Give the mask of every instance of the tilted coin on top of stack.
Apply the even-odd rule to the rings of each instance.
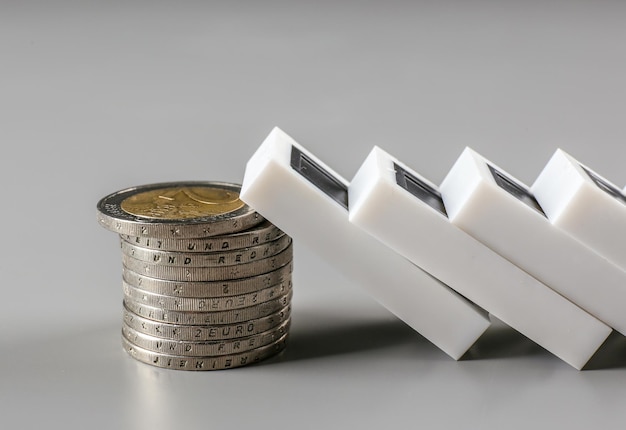
[[[97,205],[99,224],[120,235],[123,267],[122,283],[124,295],[123,308],[122,341],[125,351],[140,361],[160,367],[185,370],[210,370],[231,368],[253,363],[278,353],[284,348],[289,333],[292,289],[292,247],[290,238],[239,199],[240,185],[218,182],[179,182],[148,185],[126,189],[103,198]]]

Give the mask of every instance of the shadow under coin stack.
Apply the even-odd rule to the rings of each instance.
[[[184,370],[212,370],[232,368],[260,361],[281,351],[284,347],[289,332],[292,289],[292,239],[239,200],[240,185],[217,182],[185,182],[156,184],[126,189],[107,196],[98,203],[98,220],[102,226],[120,235],[123,265],[124,312],[122,334],[123,348],[137,360],[160,367]]]

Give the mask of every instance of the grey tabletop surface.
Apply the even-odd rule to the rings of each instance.
[[[470,146],[529,184],[559,146],[619,185],[626,185],[626,84],[626,3],[615,1],[416,1],[224,2],[178,1],[6,1],[0,1],[0,176],[2,180],[0,270],[3,294],[0,306],[0,419],[3,428],[240,428],[470,428],[493,429],[562,428],[623,428],[626,417],[626,339],[613,334],[585,371],[576,371],[503,324],[495,323],[460,362],[453,361],[306,248],[295,242],[293,318],[290,342],[285,353],[262,364],[220,372],[179,372],[154,368],[132,360],[121,348],[121,263],[116,236],[97,226],[95,204],[103,196],[128,186],[178,180],[213,180],[241,182],[246,162],[273,126],[279,126],[345,177],[351,178],[374,144],[380,146],[438,184],[466,145]]]

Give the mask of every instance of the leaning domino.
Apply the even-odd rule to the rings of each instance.
[[[459,359],[491,324],[486,313],[351,223],[348,218],[348,183],[282,131],[276,127],[247,163],[240,198],[292,237],[294,242],[307,245],[341,272],[365,290],[392,312],[454,359]]]
[[[626,197],[619,188],[560,149],[554,154],[533,185],[532,191],[552,224],[564,230],[609,260],[626,270]]]
[[[626,301],[626,273],[562,230],[552,225],[528,187],[480,155],[468,148],[462,154],[441,185],[442,194],[451,221],[504,257],[619,332],[626,334],[626,315],[623,305]]]
[[[450,222],[440,193],[434,185],[379,148],[374,148],[355,176],[349,187],[350,221],[357,225],[435,277],[577,369],[581,369],[611,332],[610,328],[490,249]]]

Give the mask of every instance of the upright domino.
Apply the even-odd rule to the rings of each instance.
[[[472,150],[467,148],[462,154],[443,182],[440,189],[451,221],[458,226],[548,286],[621,333],[626,335],[626,313],[623,308],[626,301],[626,273],[562,230],[553,226],[528,187]]]
[[[442,199],[437,187],[379,148],[374,147],[349,186],[350,221],[357,225],[432,275],[577,369],[581,369],[611,332],[610,328],[490,249],[450,222]]]
[[[294,242],[307,245],[346,276],[365,290],[392,312],[454,359],[459,359],[488,327],[491,322],[485,312],[348,221],[348,183],[280,129],[275,128],[269,135],[248,162],[240,195],[244,201],[291,236]]]
[[[555,153],[536,180],[531,189],[552,224],[564,230],[626,271],[626,197],[619,188],[560,149]]]

